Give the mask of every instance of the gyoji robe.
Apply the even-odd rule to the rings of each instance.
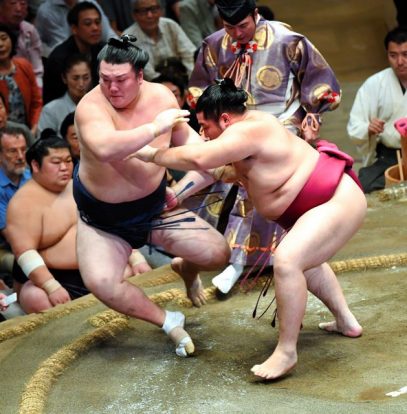
[[[214,83],[215,79],[227,76],[240,81],[239,86],[245,88],[249,95],[247,105],[248,109],[257,109],[272,113],[288,128],[299,135],[301,123],[307,112],[318,113],[337,108],[340,100],[340,87],[332,70],[315,46],[302,35],[294,32],[281,22],[269,21],[259,17],[254,37],[255,45],[249,43],[247,52],[252,60],[249,66],[241,65],[236,71],[236,59],[247,62],[247,55],[244,60],[239,54],[240,45],[236,45],[232,38],[223,29],[216,32],[204,40],[190,79],[189,90],[191,104],[199,97],[207,86]],[[245,265],[262,264],[263,259],[259,256],[268,251],[266,258],[270,257],[270,265],[273,259],[270,254],[274,249],[282,230],[278,225],[259,216],[252,207],[244,188],[240,188],[224,234],[228,240],[232,249],[231,262]],[[222,205],[220,201],[201,211],[200,215],[216,227]],[[233,185],[217,182],[210,191],[223,191],[222,198],[225,198]],[[204,204],[210,203],[220,196],[210,194]]]
[[[376,155],[376,145],[380,142],[385,146],[391,148],[400,148],[400,133],[394,128],[394,122],[399,119],[407,116],[407,94],[403,93],[400,83],[392,68],[388,68],[371,76],[362,84],[357,93],[350,114],[347,130],[349,136],[352,141],[357,147],[358,151],[362,156],[362,163],[364,167],[370,165],[375,161]],[[385,123],[383,132],[377,135],[368,136],[368,128],[370,121],[374,118],[382,119]]]

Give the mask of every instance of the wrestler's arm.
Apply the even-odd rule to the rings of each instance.
[[[149,147],[143,148],[140,152],[144,161],[151,162],[170,168],[187,171],[191,170],[202,171],[214,169],[231,163],[236,162],[255,154],[258,150],[258,141],[250,130],[244,127],[243,122],[230,127],[226,130],[216,139],[199,143],[166,149],[158,149]]]
[[[153,121],[129,130],[117,130],[114,124],[110,113],[105,109],[91,99],[79,102],[75,112],[75,124],[82,144],[98,159],[103,162],[109,162],[123,159],[130,154],[138,150],[162,134],[169,131],[174,125],[188,121],[189,112],[174,107],[161,112]]]
[[[35,207],[27,210],[26,206],[29,202],[32,205],[31,197],[20,197],[17,193],[11,200],[7,212],[7,226],[5,230],[6,239],[7,239],[17,260],[26,252],[30,251],[34,251],[34,256],[40,249],[41,236],[43,232],[43,223],[41,211]],[[70,300],[68,292],[57,282],[49,271],[45,263],[31,271],[27,276],[33,284],[42,289],[47,293],[50,301],[53,305],[66,302]],[[50,293],[49,289],[44,288],[44,283],[46,287],[52,285],[54,290]]]
[[[184,177],[179,180],[175,185],[173,185],[169,191],[170,195],[167,194],[167,205],[168,203],[168,197],[172,196],[174,199],[176,196],[176,204],[178,205],[182,203],[182,201],[212,184],[217,180],[212,173],[213,170],[208,170],[196,171],[192,170],[187,172]],[[187,145],[199,145],[204,143],[206,140],[187,124],[179,124],[172,129],[171,143],[173,147],[177,147]]]

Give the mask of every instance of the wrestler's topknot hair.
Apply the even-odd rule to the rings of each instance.
[[[54,149],[67,148],[71,154],[71,149],[69,143],[63,139],[58,136],[55,131],[50,128],[47,128],[42,131],[40,138],[35,141],[28,149],[26,153],[26,161],[32,173],[32,167],[31,163],[35,160],[41,168],[43,158],[50,154],[50,149]]]
[[[222,113],[227,112],[238,114],[242,114],[247,110],[246,106],[246,102],[248,98],[248,94],[241,88],[236,87],[232,79],[228,78],[220,79],[215,81],[216,83],[208,87],[199,98],[196,105],[196,112],[203,112],[205,118],[211,120],[218,121]]]
[[[134,36],[125,34],[118,39],[110,38],[108,42],[98,54],[98,61],[99,65],[102,60],[108,63],[117,64],[130,63],[135,69],[136,73],[140,70],[144,69],[149,59],[148,53],[138,47],[134,43],[138,39]]]

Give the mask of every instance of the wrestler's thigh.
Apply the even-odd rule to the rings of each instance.
[[[78,218],[77,243],[77,253],[80,272],[85,283],[86,284],[96,280],[100,283],[103,278],[105,283],[113,283],[122,280],[131,250],[130,244],[118,237],[95,228],[88,225]]]
[[[344,175],[333,197],[327,202],[310,210],[303,215],[283,239],[277,249],[276,254],[288,261],[294,261],[304,270],[320,265],[331,258],[354,234],[362,224],[366,211],[366,200],[364,195],[357,185],[348,175]]]
[[[185,210],[178,209],[171,211],[170,215],[183,213],[174,217],[168,217],[164,219],[164,224],[174,220],[186,220],[181,222],[178,227],[159,230],[154,229],[152,232],[152,243],[163,246],[165,250],[176,256],[181,256],[185,258],[189,255],[209,255],[216,251],[230,251],[225,238],[214,228],[207,222],[195,214]]]

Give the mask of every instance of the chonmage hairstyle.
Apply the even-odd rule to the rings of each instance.
[[[102,60],[111,64],[117,64],[130,63],[135,69],[136,73],[144,68],[149,59],[148,53],[138,47],[134,43],[138,39],[134,36],[125,34],[120,37],[120,39],[110,38],[108,42],[98,54],[98,59],[99,65]]]
[[[246,106],[246,102],[248,98],[248,94],[241,88],[236,87],[232,79],[228,78],[223,78],[225,79],[216,80],[216,84],[209,86],[198,99],[195,110],[198,113],[202,111],[206,119],[218,121],[222,113],[227,112],[238,114],[242,114],[247,110]]]

